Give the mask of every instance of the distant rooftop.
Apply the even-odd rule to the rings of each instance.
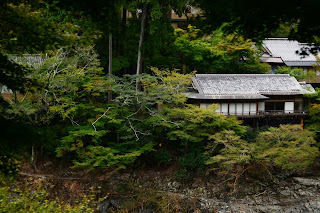
[[[291,95],[310,94],[314,93],[314,89],[308,86],[304,83],[300,83],[293,77],[287,74],[196,74],[194,78],[192,78],[194,89],[198,91],[198,93],[188,93],[188,98],[195,99],[268,99],[267,95]]]
[[[311,46],[307,44],[299,43],[300,42],[294,40],[290,40],[286,38],[269,38],[263,41],[263,47],[265,48],[266,52],[263,56],[265,58],[266,62],[273,62],[277,63],[281,62],[281,60],[280,61],[276,61],[274,60],[280,59],[282,59],[282,62],[286,64],[288,66],[312,66],[316,61],[316,57],[312,54],[304,55],[298,54],[301,53],[301,48],[310,48]],[[268,57],[273,59],[274,61],[270,61],[272,59],[267,59]]]
[[[16,63],[24,65],[27,65],[36,69],[38,69],[41,65],[48,57],[46,54],[20,54],[22,55],[16,54],[9,54],[8,57],[8,59]]]

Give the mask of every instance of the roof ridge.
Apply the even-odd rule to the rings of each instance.
[[[288,38],[283,38],[277,37],[279,38],[266,38],[263,40],[289,40],[290,42],[290,39]]]
[[[231,76],[240,77],[287,77],[291,75],[288,74],[196,74],[195,77],[221,77],[219,76],[224,77],[229,77],[227,76],[233,77]]]

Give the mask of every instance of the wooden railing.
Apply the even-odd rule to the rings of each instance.
[[[265,110],[263,113],[266,115],[284,115],[282,114],[288,115],[292,114],[305,115],[307,114],[307,112],[303,110]]]
[[[223,113],[221,114],[232,116],[230,115],[241,116],[239,117],[246,116],[270,116],[274,115],[275,116],[280,115],[278,116],[285,115],[307,115],[307,111],[301,110],[266,110],[264,111],[255,111],[257,112],[244,111],[241,113]]]

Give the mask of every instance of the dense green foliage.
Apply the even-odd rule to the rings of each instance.
[[[49,58],[30,76],[36,83],[26,88],[28,92],[18,103],[12,103],[12,107],[19,113],[24,113],[33,126],[41,129],[47,126],[52,128],[56,133],[53,141],[60,141],[52,145],[57,149],[58,156],[70,156],[75,161],[75,165],[90,168],[104,168],[108,167],[123,168],[128,164],[132,164],[140,155],[154,150],[155,141],[152,134],[156,120],[162,118],[162,114],[155,109],[155,104],[177,105],[187,100],[181,93],[190,82],[192,74],[184,76],[175,71],[161,70],[153,68],[155,76],[143,75],[139,77],[146,91],[136,91],[135,84],[136,76],[127,75],[121,78],[112,76],[102,76],[102,70],[96,55],[90,47],[86,48],[77,48],[66,50],[60,50],[56,55]],[[106,103],[109,90],[113,92],[114,97],[113,104]]]
[[[226,170],[232,169],[238,165],[248,165],[252,159],[252,149],[249,143],[239,137],[241,136],[236,135],[234,131],[227,130],[217,133],[211,137],[212,141],[208,144],[206,148],[207,150],[206,154],[212,157],[205,164],[218,164],[219,167]],[[223,145],[223,147],[217,155],[217,149],[219,145]]]
[[[200,73],[265,73],[270,70],[270,66],[265,63],[261,63],[259,59],[259,51],[254,48],[253,42],[249,39],[245,39],[241,36],[235,34],[225,35],[222,33],[221,28],[207,35],[203,35],[201,30],[189,25],[186,30],[178,29],[175,32],[177,37],[174,43],[181,61],[186,64],[189,70],[195,69]]]
[[[13,189],[13,190],[8,187],[0,187],[0,212],[6,213],[7,212],[41,212],[45,213],[49,212],[74,213],[83,212],[87,213],[91,212],[95,212],[95,209],[93,208],[94,202],[92,202],[92,198],[85,198],[78,203],[73,205],[67,204],[57,200],[55,201],[50,201],[46,199],[46,192],[43,190],[38,190],[33,192],[29,192],[23,191],[17,189]]]
[[[260,161],[271,162],[275,165],[280,167],[284,169],[295,170],[305,169],[314,162],[315,158],[319,155],[319,152],[316,141],[314,139],[314,133],[306,129],[302,129],[301,125],[281,125],[280,128],[275,128],[271,127],[268,131],[260,133],[257,138],[257,141],[255,149],[256,150],[255,157]]]
[[[166,127],[167,137],[170,141],[175,141],[179,142],[183,146],[189,147],[188,146],[194,143],[202,143],[202,145],[206,143],[211,135],[217,132],[228,129],[232,129],[241,135],[245,132],[245,127],[240,125],[242,123],[233,117],[229,118],[215,112],[216,107],[214,105],[209,109],[204,109],[194,105],[186,105],[185,107],[173,108],[166,108],[163,112],[167,119],[161,123]],[[167,123],[167,120],[172,121]]]
[[[316,89],[316,93],[308,96],[308,97],[310,101],[309,112],[310,117],[307,122],[306,127],[307,125],[307,128],[316,133],[317,142],[319,140],[320,132],[320,93],[319,89]]]
[[[283,24],[289,25],[289,37],[304,42],[315,42],[315,38],[319,36],[319,22],[316,17],[317,9],[320,5],[320,1],[308,0],[303,1],[293,0],[282,0],[284,1],[271,0],[266,3],[250,0],[233,0],[229,1],[219,0],[193,0],[199,6],[203,12],[204,19],[203,17],[202,27],[211,29],[218,27],[225,22],[230,23],[224,28],[228,32],[237,32],[244,35],[248,38],[260,40],[269,37]]]
[[[309,81],[314,79],[316,75],[316,73],[314,72],[306,72],[301,68],[295,68],[283,66],[281,67],[280,67],[276,70],[277,74],[288,74],[295,77],[298,81],[305,80],[309,80]]]
[[[311,97],[310,118],[308,130],[296,125],[284,125],[250,133],[235,116],[228,117],[215,112],[217,105],[205,109],[188,103],[184,92],[188,92],[195,70],[199,73],[266,73],[271,67],[259,61],[259,50],[253,47],[252,39],[271,34],[268,30],[278,28],[279,24],[293,23],[292,27],[284,26],[283,33],[299,37],[302,28],[310,16],[295,21],[298,15],[283,13],[265,20],[261,26],[251,22],[252,15],[259,11],[258,21],[267,14],[249,0],[251,6],[257,10],[252,14],[240,13],[248,2],[235,11],[234,1],[226,2],[201,0],[192,2],[198,3],[206,15],[219,13],[212,24],[198,28],[190,25],[184,29],[172,29],[167,13],[173,9],[179,14],[183,13],[189,1],[181,0],[160,1],[156,0],[110,1],[64,1],[4,1],[0,2],[0,86],[5,85],[14,92],[0,95],[0,127],[2,131],[0,147],[0,175],[14,175],[18,173],[20,160],[24,158],[34,160],[39,149],[52,157],[59,157],[72,162],[74,166],[87,169],[114,170],[144,166],[175,167],[174,177],[182,181],[204,174],[209,168],[213,171],[236,172],[237,177],[254,165],[294,172],[302,172],[312,166],[319,156],[320,109],[318,93]],[[0,212],[89,212],[93,211],[86,203],[73,206],[64,205],[57,201],[47,201],[45,192],[28,193],[0,187]],[[38,64],[15,63],[9,54],[33,53],[46,54],[46,60]],[[292,75],[300,79],[311,78],[300,69],[280,68],[278,72]],[[138,50],[141,50],[143,73],[136,76]],[[208,15],[205,19],[198,18],[203,23],[212,20]],[[300,8],[290,7],[305,13],[306,6]],[[146,25],[142,24],[142,14],[146,14]],[[106,68],[112,60],[112,73]],[[312,27],[309,32],[315,32],[316,27]],[[112,46],[107,45],[110,37]]]
[[[217,133],[212,137],[213,141],[207,147],[207,154],[212,157],[205,163],[215,165],[225,170],[230,170],[240,166],[244,169],[249,165],[255,163],[275,166],[285,170],[297,171],[301,171],[313,164],[316,158],[320,154],[317,145],[318,145],[314,138],[315,134],[307,129],[303,129],[300,125],[281,125],[279,128],[271,127],[266,131],[260,132],[256,139],[256,143],[249,143],[243,140],[232,131],[228,131]],[[214,155],[216,147],[221,143],[223,146],[218,155]]]

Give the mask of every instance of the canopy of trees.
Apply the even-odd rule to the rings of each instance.
[[[176,177],[183,180],[190,178],[193,173],[200,173],[209,168],[215,171],[246,171],[251,165],[260,164],[266,167],[298,172],[306,170],[319,156],[317,137],[313,132],[319,133],[319,107],[317,97],[312,100],[315,104],[311,106],[311,121],[316,123],[307,130],[297,126],[282,126],[262,131],[247,141],[249,133],[238,119],[215,113],[215,105],[206,110],[186,103],[185,93],[190,85],[190,78],[196,73],[266,73],[271,67],[258,61],[260,52],[253,42],[268,36],[270,32],[279,28],[280,24],[292,26],[289,36],[314,42],[319,33],[315,15],[316,1],[278,2],[268,2],[270,7],[251,1],[210,1],[204,0],[190,1],[160,1],[156,0],[110,1],[87,0],[75,1],[4,1],[0,2],[0,84],[8,87],[14,93],[2,94],[0,100],[0,126],[2,131],[0,149],[0,171],[7,174],[17,172],[18,159],[24,156],[35,158],[35,153],[42,148],[49,155],[70,160],[74,166],[89,169],[122,169],[134,167],[134,162],[163,166],[176,162],[177,168]],[[185,11],[188,2],[202,9],[205,15],[194,22],[197,26],[188,25],[184,28],[173,30],[167,13],[173,9],[180,15]],[[9,59],[8,54],[19,54],[22,58],[24,53],[46,54],[46,60],[36,66],[15,62]],[[300,70],[283,70],[284,73],[304,77]]]
[[[290,27],[289,37],[304,42],[316,42],[319,35],[319,22],[317,16],[318,12],[317,9],[320,5],[320,1],[308,0],[304,1],[294,0],[296,1],[286,0],[280,1],[272,0],[265,2],[250,0],[233,0],[229,1],[217,0],[195,0],[194,2],[199,6],[204,13],[204,17],[205,17],[203,26],[208,29],[214,29],[227,21],[228,25],[224,28],[229,32],[237,32],[243,35],[247,38],[258,40],[261,40],[268,37],[284,23]]]

